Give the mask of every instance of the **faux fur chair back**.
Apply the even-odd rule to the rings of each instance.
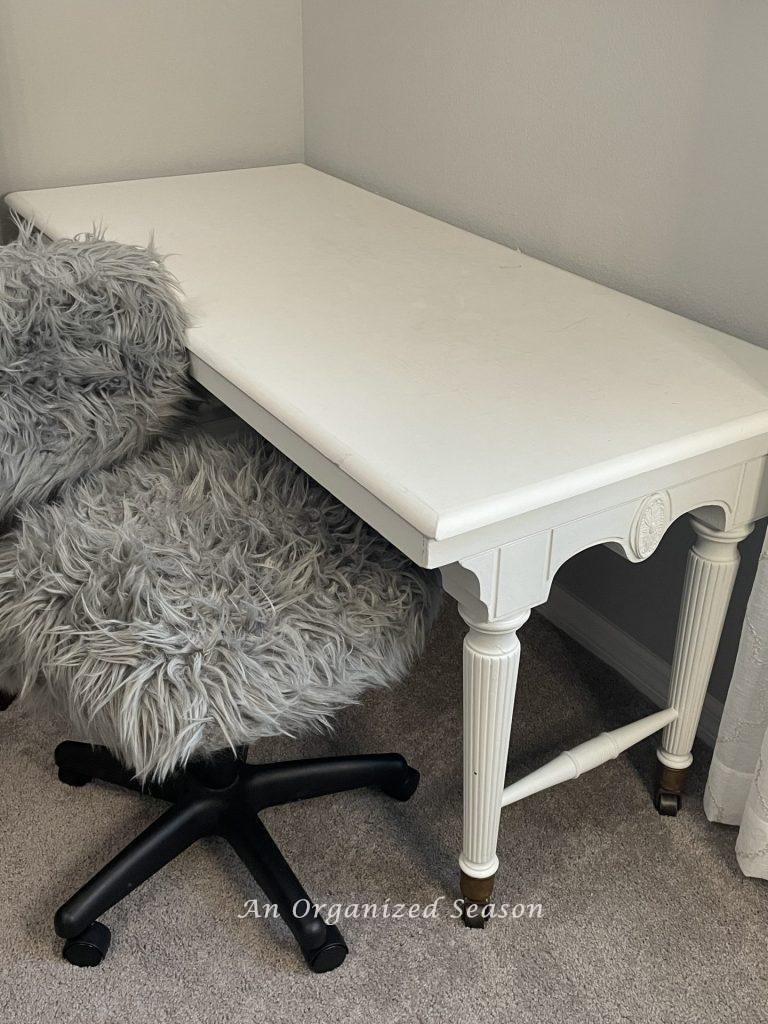
[[[120,244],[97,236],[51,241],[24,229],[17,241],[0,248],[0,528],[7,525],[22,506],[47,501],[67,482],[142,450],[153,436],[162,432],[191,396],[184,339],[188,323],[174,279],[154,249]]]

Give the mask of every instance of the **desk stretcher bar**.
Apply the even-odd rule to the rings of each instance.
[[[568,751],[562,753],[545,765],[505,788],[502,797],[502,806],[507,806],[543,790],[576,778],[608,761],[617,757],[630,747],[665,727],[677,718],[677,711],[673,708],[667,708],[609,732],[604,732]]]

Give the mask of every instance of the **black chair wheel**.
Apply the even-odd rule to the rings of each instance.
[[[680,794],[671,792],[664,790],[657,790],[654,802],[658,813],[663,816],[677,816],[682,802]]]
[[[408,766],[402,778],[395,784],[382,787],[383,792],[394,799],[404,802],[410,799],[416,791],[418,787],[420,779],[420,773],[412,767]]]
[[[342,939],[332,939],[311,954],[307,954],[307,961],[312,971],[316,973],[325,973],[337,969],[344,961],[348,953],[348,948]]]
[[[61,782],[73,787],[81,787],[86,785],[92,781],[92,777],[72,769],[62,767],[58,769],[58,777]]]
[[[491,908],[490,905],[484,905],[465,900],[462,911],[462,922],[466,927],[474,929],[483,929],[490,917]]]
[[[106,955],[110,945],[111,935],[109,928],[99,922],[95,922],[80,934],[66,941],[62,954],[63,958],[73,965],[80,967],[89,967],[98,966]]]

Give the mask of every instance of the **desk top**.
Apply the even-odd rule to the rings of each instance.
[[[188,338],[191,351],[427,538],[446,539],[768,431],[768,352],[443,223],[303,165],[282,166],[14,193],[8,204],[53,237],[76,234],[100,222],[110,238],[146,245],[151,232],[181,283],[196,323]]]

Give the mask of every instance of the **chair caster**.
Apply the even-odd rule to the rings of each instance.
[[[305,958],[311,970],[315,973],[325,973],[337,969],[344,961],[348,953],[348,949],[338,929],[334,926],[327,926],[325,942],[320,946],[313,949],[307,949],[303,950]]]
[[[111,935],[109,928],[97,921],[91,925],[78,935],[66,941],[62,954],[63,958],[73,965],[79,967],[91,967],[98,966],[107,954],[110,945]]]
[[[409,800],[417,790],[420,779],[420,773],[415,769],[409,766],[406,771],[401,780],[396,784],[382,787],[382,791],[387,795],[399,801],[404,802]]]
[[[489,904],[481,904],[465,900],[463,905],[461,917],[464,926],[473,929],[484,929],[487,921],[490,919],[490,914],[491,908]]]
[[[86,785],[92,781],[92,777],[73,769],[61,767],[58,770],[58,776],[60,781],[72,787],[81,787]]]
[[[657,789],[655,796],[654,803],[659,814],[663,816],[677,816],[681,806],[682,800],[680,794],[661,789]]]

